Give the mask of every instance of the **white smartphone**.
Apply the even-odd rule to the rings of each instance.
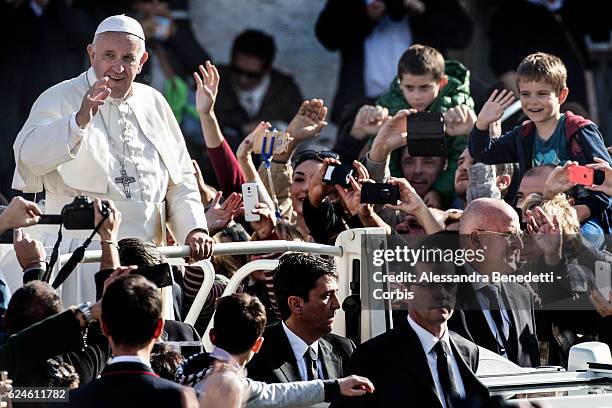
[[[259,202],[258,193],[258,188],[257,183],[245,183],[241,185],[242,191],[244,207],[244,216],[246,221],[249,222],[260,221],[260,214],[253,214],[252,211],[256,206]]]
[[[596,287],[599,291],[603,297],[609,301],[612,301],[612,299],[609,299],[609,294],[612,287],[612,270],[611,266],[608,262],[600,261],[595,261],[595,283]]]

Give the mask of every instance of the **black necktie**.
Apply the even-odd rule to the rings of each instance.
[[[439,380],[441,384],[444,395],[440,396],[445,402],[447,408],[452,408],[454,400],[461,399],[455,386],[455,382],[452,370],[448,362],[447,356],[450,354],[447,344],[441,340],[434,346],[433,350],[436,352],[437,358],[437,368]]]
[[[489,310],[493,318],[496,327],[501,339],[504,349],[500,349],[500,354],[506,353],[507,343],[507,339],[504,333],[503,317],[500,308],[503,303],[501,301],[498,289],[492,285],[487,285],[482,288],[481,291],[485,296],[489,303]]]
[[[319,376],[317,366],[317,355],[312,347],[308,347],[308,348],[304,355],[305,363],[306,361],[307,380],[312,380],[319,379]]]

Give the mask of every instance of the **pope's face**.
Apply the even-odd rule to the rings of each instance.
[[[107,85],[111,90],[111,97],[117,99],[122,99],[130,93],[132,84],[135,77],[140,72],[143,65],[148,58],[148,54],[142,48],[144,43],[137,37],[130,34],[119,32],[106,32],[97,36],[93,44],[88,45],[88,51],[91,65],[94,69],[98,79],[105,76],[109,78]]]

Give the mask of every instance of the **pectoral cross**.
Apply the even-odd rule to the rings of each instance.
[[[122,184],[124,189],[125,194],[127,199],[131,198],[131,194],[130,183],[137,181],[134,177],[128,176],[126,170],[122,168],[121,171],[121,177],[117,177],[114,179],[115,183]]]

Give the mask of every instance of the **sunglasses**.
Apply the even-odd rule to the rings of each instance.
[[[524,236],[524,235],[523,231],[509,232],[501,232],[493,231],[482,229],[477,229],[477,231],[492,234],[503,236],[509,243],[519,240],[523,241],[522,240]]]
[[[300,164],[308,160],[316,160],[322,162],[325,158],[339,159],[339,154],[335,152],[331,151],[304,150],[293,157],[292,162],[292,166],[294,170],[299,164]]]
[[[244,70],[239,67],[235,66],[231,66],[231,70],[234,75],[241,77],[245,77],[251,80],[257,80],[261,78],[262,78],[265,73],[263,72],[258,72],[248,71]]]

